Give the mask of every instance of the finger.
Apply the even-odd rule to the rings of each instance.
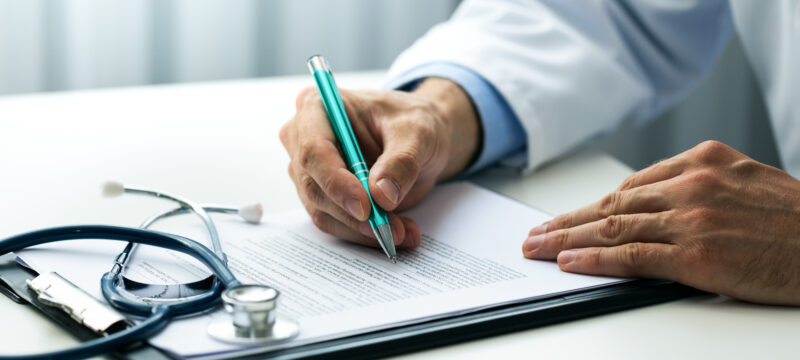
[[[648,213],[646,214],[613,215],[604,219],[570,228],[557,230],[529,237],[523,244],[523,253],[526,258],[535,259],[555,259],[558,254],[564,250],[592,247],[611,247],[636,242],[659,242],[669,238],[669,227],[666,223],[667,213]]]
[[[345,110],[363,156],[369,167],[373,164],[375,159],[379,156],[383,148],[382,144],[379,143],[380,137],[376,135],[378,132],[373,122],[375,117],[376,109],[382,104],[369,93],[364,91],[356,92],[340,89],[340,92]]]
[[[743,154],[728,146],[718,141],[711,140],[707,140],[703,142],[679,155],[677,156],[684,156],[690,159],[691,162],[696,165],[703,166],[719,164],[726,164],[744,158],[748,158]]]
[[[373,247],[377,247],[378,243],[372,236],[368,236],[359,231],[356,230],[341,222],[332,216],[318,209],[311,207],[306,208],[315,226],[321,231],[341,239],[359,244]],[[372,232],[369,229],[369,224],[366,225],[368,232]]]
[[[372,230],[368,223],[355,218],[330,199],[314,180],[311,176],[305,173],[303,169],[294,169],[290,164],[290,175],[295,184],[297,189],[303,189],[303,191],[298,191],[298,195],[309,212],[314,211],[321,211],[331,216],[340,222],[353,229],[365,236],[369,237],[373,236]]]
[[[399,246],[403,244],[406,238],[406,223],[399,216],[394,213],[389,212],[386,214],[389,221],[390,225],[395,246]],[[377,245],[377,238],[373,235],[373,242]]]
[[[291,148],[292,142],[290,137],[291,135],[291,131],[290,127],[292,126],[292,120],[289,120],[282,126],[279,132],[279,138],[287,153],[291,156],[292,152]]]
[[[309,95],[311,95],[316,91],[316,87],[312,86],[308,86],[304,88],[303,88],[298,94],[296,98],[296,109],[299,111],[303,106]]]
[[[433,129],[426,125],[414,126],[407,125],[391,127],[387,126],[384,130],[384,151],[377,159],[371,170],[370,183],[370,192],[378,205],[387,210],[394,210],[400,204],[419,178],[421,170],[433,156]]]
[[[418,224],[412,219],[404,216],[399,216],[403,223],[406,233],[405,238],[400,246],[401,248],[412,249],[418,247],[421,243],[421,231]]]
[[[432,190],[436,183],[435,179],[424,181],[420,181],[413,185],[413,186],[400,203],[395,210],[400,211],[407,209],[416,204],[420,201]]]
[[[298,116],[302,116],[298,113],[284,124],[281,128],[279,132],[279,139],[289,155],[291,157],[294,153],[297,140],[296,131]]]
[[[560,215],[543,224],[544,229],[532,229],[530,235],[573,227],[606,218],[612,215],[618,215],[640,213],[652,213],[668,210],[670,204],[669,193],[663,189],[667,184],[655,183],[627,190],[612,192],[599,201],[569,213]]]
[[[360,228],[356,230],[327,213],[308,205],[306,209],[310,216],[315,226],[322,231],[338,238],[363,245],[374,247],[380,247],[368,223],[364,223],[365,228]],[[412,220],[406,217],[400,217],[390,212],[388,216],[396,247],[410,249],[415,248],[420,245],[421,237],[418,225]],[[364,234],[365,231],[370,235],[368,236]]]
[[[330,200],[309,176],[305,175],[296,176],[295,172],[303,170],[295,170],[290,164],[290,176],[296,183],[296,187],[305,191],[298,190],[298,194],[308,213],[314,218],[315,216],[322,217],[314,222],[320,230],[345,239],[364,244],[363,238],[354,236],[352,232],[339,231],[338,224],[326,226],[329,217],[367,238],[373,239],[368,244],[377,245],[374,232],[367,221],[360,221],[350,216],[334,204]],[[415,248],[421,243],[421,233],[417,224],[412,219],[405,217],[400,217],[393,213],[386,213],[391,227],[395,245],[404,248]],[[324,213],[328,217],[322,216],[319,212]],[[298,186],[297,181],[304,184]]]
[[[296,129],[300,120],[307,118],[306,114],[309,110],[303,110],[304,105],[308,105],[312,108],[318,106],[318,104],[312,104],[306,102],[310,95],[315,94],[315,87],[309,86],[299,92],[296,98],[296,112],[295,116],[284,124],[281,128],[279,134],[280,140],[290,156],[294,153],[294,148],[299,139],[296,135]],[[329,134],[324,134],[325,136],[329,136]]]
[[[563,251],[558,256],[558,265],[564,271],[576,273],[620,277],[630,277],[653,278],[675,280],[677,274],[674,270],[679,267],[677,254],[678,250],[675,245],[656,243],[632,243],[614,247],[597,247]]]
[[[675,177],[683,173],[686,168],[686,162],[683,156],[679,155],[671,158],[659,161],[650,166],[631,175],[623,181],[621,185],[617,189],[617,191],[623,191],[646,185],[655,183]]]
[[[328,197],[358,220],[366,220],[369,215],[371,205],[366,190],[345,164],[340,153],[326,114],[318,96],[309,95],[306,99],[307,115],[298,120],[298,127],[295,131],[299,145],[293,157],[298,163],[299,167],[305,170],[319,185]]]
[[[353,174],[349,171],[341,158],[337,148],[333,142],[325,140],[318,140],[313,142],[306,142],[302,145],[296,158],[300,182],[305,192],[310,192],[316,185],[322,190],[326,197],[330,198],[334,203],[358,220],[363,221],[367,219],[370,211],[370,202],[366,191],[363,186]],[[315,198],[319,204],[323,199]],[[311,180],[303,178],[306,174]]]
[[[374,240],[375,238],[373,230],[367,221],[359,221],[345,212],[328,198],[319,187],[299,195],[301,200],[307,207],[307,209],[313,209],[321,211],[329,215],[341,223],[361,234]],[[392,213],[386,213],[391,226],[395,245],[407,248],[414,248],[418,246],[421,240],[421,234],[418,225],[411,219],[407,217],[400,217]]]

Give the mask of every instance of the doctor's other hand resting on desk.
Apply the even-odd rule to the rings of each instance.
[[[396,245],[402,248],[413,248],[419,245],[421,238],[420,228],[412,219],[394,214],[395,210],[401,210],[413,205],[423,198],[437,182],[462,172],[476,155],[481,130],[469,98],[454,82],[439,78],[431,78],[423,81],[411,92],[373,90],[363,91],[341,91],[342,99],[354,132],[370,170],[369,179],[370,192],[377,204],[387,211]],[[290,157],[289,174],[295,185],[299,196],[315,225],[322,231],[341,238],[371,246],[379,246],[367,221],[370,210],[369,199],[365,190],[343,161],[335,136],[316,88],[310,87],[303,90],[296,98],[296,115],[281,128],[280,138]]]
[[[800,190],[800,182],[782,170],[759,163],[719,142],[707,141],[675,157],[661,161],[627,178],[618,189],[594,204],[557,217],[532,230],[523,245],[523,254],[530,259],[556,259],[560,268],[570,272],[627,277],[659,278],[673,280],[691,286],[745,300],[763,303],[800,305]]]

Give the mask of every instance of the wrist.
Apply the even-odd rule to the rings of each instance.
[[[477,111],[468,94],[456,83],[448,79],[432,77],[423,80],[413,92],[429,99],[437,111],[447,130],[448,142],[447,164],[439,176],[438,180],[448,179],[466,170],[475,160],[481,148],[482,130]]]

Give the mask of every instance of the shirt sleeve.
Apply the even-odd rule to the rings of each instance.
[[[412,69],[392,79],[385,86],[392,89],[413,90],[421,80],[430,77],[436,77],[448,79],[456,83],[466,92],[477,110],[483,134],[482,141],[482,147],[477,158],[465,172],[467,174],[477,171],[515,154],[524,154],[526,141],[524,129],[508,103],[492,84],[470,69],[453,63],[435,62],[422,65]]]

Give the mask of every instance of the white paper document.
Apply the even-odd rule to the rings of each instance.
[[[398,264],[392,264],[381,250],[348,243],[317,231],[304,211],[266,215],[261,225],[254,225],[226,217],[216,217],[223,248],[229,258],[229,266],[242,283],[266,284],[280,290],[279,312],[296,320],[302,326],[297,339],[271,347],[292,346],[437,318],[574,290],[605,285],[621,281],[620,279],[578,275],[561,272],[554,262],[529,260],[522,257],[521,246],[530,228],[547,220],[549,216],[522,204],[469,183],[459,182],[437,187],[423,202],[405,214],[418,222],[423,234],[422,244],[415,250],[398,250]],[[39,272],[55,271],[100,298],[99,280],[110,267],[114,256],[125,244],[83,240],[45,246],[20,252],[19,257]],[[150,340],[152,345],[181,356],[221,357],[261,351],[266,348],[245,348],[218,342],[206,334],[206,327],[213,318],[227,315],[221,310],[209,314],[174,321],[162,332]],[[208,273],[199,263],[187,257],[153,248],[141,247],[127,273],[136,280],[153,283],[165,283],[198,279]],[[199,240],[207,238],[201,225],[176,227],[168,230]]]

